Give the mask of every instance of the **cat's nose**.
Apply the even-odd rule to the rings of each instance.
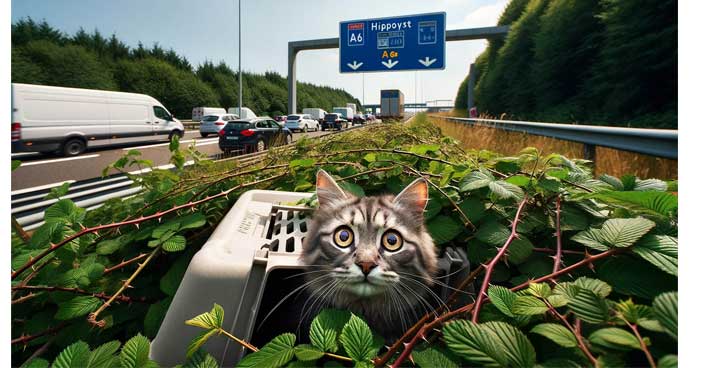
[[[356,265],[360,267],[365,276],[372,272],[370,271],[378,265],[374,262],[365,261],[363,262],[356,262]]]

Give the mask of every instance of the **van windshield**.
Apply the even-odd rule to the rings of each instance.
[[[212,121],[216,121],[220,118],[218,116],[214,115],[208,115],[204,117],[203,116],[203,121],[208,121],[208,122]]]

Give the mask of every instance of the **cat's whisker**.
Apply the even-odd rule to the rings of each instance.
[[[445,308],[449,309],[449,308],[441,298],[428,286],[422,282],[414,279],[411,277],[402,277],[401,275],[401,279],[406,280],[413,282],[423,288],[427,291],[428,291],[429,295],[433,297],[439,304]]]
[[[400,286],[401,286],[411,294],[412,294],[415,299],[420,303],[419,305],[423,308],[425,313],[429,312],[433,312],[435,316],[436,314],[434,311],[434,307],[420,294],[416,291],[407,285],[400,283],[396,284]],[[415,319],[419,319],[418,318],[415,311]],[[400,295],[405,295],[401,293]]]
[[[473,295],[473,294],[453,287],[445,283],[429,278],[418,275],[408,273],[400,272],[396,272],[399,274],[411,277],[416,277],[421,278],[428,281],[431,281],[441,286],[456,292],[468,295]]]
[[[296,274],[283,278],[283,280],[286,280],[301,276],[313,274],[318,273],[326,273],[330,272],[330,271],[326,269],[324,270],[316,270],[303,272]]]

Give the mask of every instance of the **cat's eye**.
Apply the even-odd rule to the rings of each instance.
[[[389,230],[382,235],[381,243],[384,248],[389,251],[397,251],[401,248],[403,244],[403,240],[400,234],[393,230]]]
[[[354,239],[353,231],[349,227],[345,226],[340,226],[342,227],[337,228],[334,234],[334,241],[336,245],[342,248],[348,247],[353,243]]]

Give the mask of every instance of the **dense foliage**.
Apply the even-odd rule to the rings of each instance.
[[[150,49],[139,43],[137,48],[128,47],[114,35],[107,39],[96,30],[90,34],[81,29],[72,36],[65,35],[45,22],[37,23],[30,18],[17,21],[12,25],[11,82],[95,89],[115,90],[148,94],[162,102],[177,118],[190,119],[192,108],[197,106],[234,107],[238,105],[238,75],[222,62],[215,66],[212,62],[208,61],[194,69],[185,57],[177,54],[173,49],[166,50],[156,43]],[[242,81],[244,94],[242,103],[260,115],[274,115],[287,114],[287,79],[274,71],[261,74],[244,72]],[[345,106],[346,102],[360,103],[357,99],[340,89],[298,82],[298,106],[300,110],[309,107],[319,107],[331,112],[332,106]]]
[[[511,25],[510,33],[503,39],[490,40],[488,47],[476,60],[477,83],[475,87],[475,101],[479,112],[495,116],[503,114],[519,119],[569,123],[578,122],[640,127],[677,128],[677,2],[670,0],[661,1],[595,0],[514,0],[509,3],[497,25]],[[460,86],[455,102],[456,106],[466,107],[468,77]]]
[[[292,191],[311,191],[319,167],[337,177],[343,188],[359,196],[399,191],[420,174],[431,180],[430,201],[424,217],[438,247],[453,245],[466,248],[473,270],[463,286],[475,283],[478,300],[469,304],[447,301],[449,307],[425,316],[388,350],[361,318],[344,311],[325,310],[317,317],[309,334],[310,344],[299,344],[308,337],[284,333],[262,347],[255,347],[222,329],[223,312],[217,305],[188,321],[182,328],[205,328],[190,348],[193,366],[216,366],[215,360],[197,349],[208,338],[230,338],[256,352],[242,360],[241,366],[302,366],[331,361],[362,366],[389,364],[411,366],[409,357],[419,367],[480,365],[507,366],[674,366],[677,352],[677,208],[676,183],[632,177],[592,176],[589,163],[527,148],[517,156],[505,157],[489,151],[465,151],[421,115],[409,124],[383,124],[313,140],[303,138],[291,146],[278,148],[247,163],[206,160],[191,147],[183,150],[174,140],[170,146],[177,171],[156,170],[132,178],[146,191],[129,199],[114,199],[92,212],[77,208],[70,199],[61,199],[46,211],[45,223],[28,238],[14,233],[12,251],[12,361],[18,366],[43,346],[42,363],[60,359],[66,347],[82,360],[96,354],[117,361],[116,352],[121,343],[140,333],[139,342],[154,337],[190,260],[242,192],[253,187]],[[111,166],[130,172],[130,166],[151,166],[132,150]],[[60,198],[65,195],[66,187],[53,190],[50,196]],[[182,169],[184,159],[193,158],[195,164]]]

